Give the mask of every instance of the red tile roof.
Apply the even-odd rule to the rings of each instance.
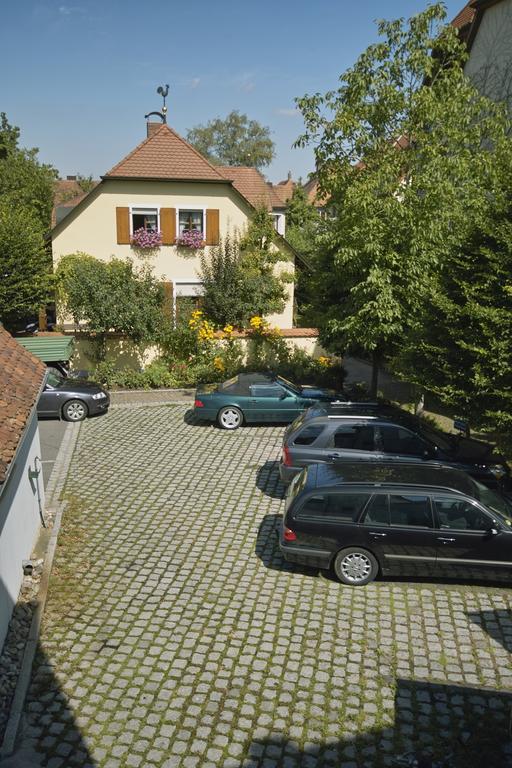
[[[255,167],[227,166],[219,166],[218,170],[227,180],[231,181],[239,193],[244,197],[254,206],[264,205],[269,210],[276,208],[283,208],[285,204],[273,185],[266,181],[262,174]]]
[[[472,23],[474,19],[476,13],[475,4],[475,0],[470,0],[464,7],[455,17],[450,24],[458,29],[461,29],[467,25]]]
[[[279,196],[285,205],[292,196],[296,183],[291,179],[291,175],[285,180],[280,182],[276,185],[273,186],[278,196]]]
[[[22,437],[26,425],[37,398],[46,373],[46,367],[43,362],[34,356],[20,345],[11,335],[0,326],[0,486],[5,481],[9,468]]]
[[[226,181],[224,176],[194,148],[166,124],[163,124],[106,174],[104,178],[131,178],[172,179],[206,181]]]

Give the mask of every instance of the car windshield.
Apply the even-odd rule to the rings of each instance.
[[[284,377],[278,376],[277,381],[285,386],[289,389],[296,394],[300,394],[301,391],[299,387],[286,379]]]
[[[58,387],[61,383],[65,381],[64,377],[60,374],[55,371],[50,371],[48,374],[46,383],[53,388]]]
[[[474,481],[477,488],[479,501],[490,510],[498,515],[500,519],[506,523],[510,527],[512,527],[512,503],[502,496],[493,491],[477,481]]]

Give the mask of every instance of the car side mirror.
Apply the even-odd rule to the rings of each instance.
[[[495,536],[499,534],[499,530],[496,526],[495,528],[495,521],[492,522],[494,522],[493,527],[492,527],[488,530],[488,534],[491,536]]]
[[[292,395],[285,390],[284,390],[280,397],[280,399],[286,399],[290,397]]]

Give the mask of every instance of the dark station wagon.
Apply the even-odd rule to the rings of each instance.
[[[284,435],[282,456],[279,468],[282,481],[286,484],[306,466],[320,462],[333,463],[337,461],[361,461],[367,463],[375,461],[400,461],[418,465],[427,464],[444,464],[469,473],[478,481],[498,490],[507,492],[510,487],[510,470],[503,456],[497,453],[492,444],[458,434],[449,434],[396,406],[384,402],[364,403],[339,402],[319,404],[307,410],[288,427]]]
[[[288,489],[280,540],[281,552],[286,560],[325,569],[332,567],[339,580],[348,585],[366,585],[378,575],[410,575],[447,578],[471,578],[509,580],[512,573],[512,504],[506,499],[459,470],[441,466],[375,462],[347,462],[334,465],[311,465],[295,478]]]

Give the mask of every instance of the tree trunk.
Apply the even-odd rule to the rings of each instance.
[[[379,350],[374,350],[372,353],[372,367],[370,389],[369,394],[372,399],[377,397],[378,382],[379,374],[379,368],[381,360],[381,356]]]

